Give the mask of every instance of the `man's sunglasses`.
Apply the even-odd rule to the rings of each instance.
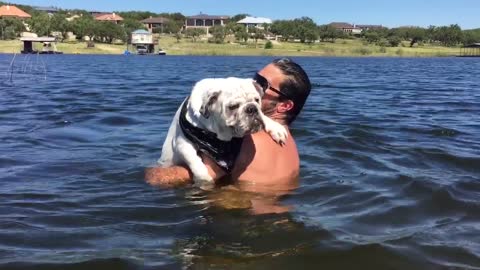
[[[269,89],[273,91],[283,97],[287,99],[294,100],[288,96],[290,95],[288,95],[284,93],[279,90],[272,87],[267,79],[261,75],[257,73],[256,73],[253,78],[253,81],[256,83],[263,89],[264,93],[265,93],[267,89]]]

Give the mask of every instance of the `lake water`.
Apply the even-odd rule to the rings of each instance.
[[[0,55],[0,268],[25,269],[148,269],[168,268],[217,269],[480,269],[480,59],[443,58],[439,59],[365,58],[293,58],[307,70],[314,87],[304,110],[292,127],[301,155],[301,185],[289,194],[278,198],[278,204],[292,208],[288,213],[254,215],[250,208],[249,198],[260,195],[220,189],[208,192],[191,187],[164,189],[150,186],[143,181],[143,168],[152,164],[159,157],[164,137],[176,109],[196,81],[206,77],[249,76],[273,59],[264,57],[202,57],[82,56],[68,55],[24,56]],[[218,198],[233,201],[222,204]]]

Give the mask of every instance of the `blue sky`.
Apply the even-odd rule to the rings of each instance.
[[[239,0],[137,0],[133,1],[117,0],[16,0],[9,0],[15,3],[44,6],[54,6],[62,8],[78,8],[91,10],[110,11],[119,10],[117,11],[137,10],[150,11],[158,13],[165,12],[179,12],[186,16],[195,15],[201,12],[210,15],[235,15],[241,13],[246,13],[253,16],[268,17],[274,19],[292,19],[304,16],[310,17],[318,24],[323,24],[335,21],[339,21],[360,24],[380,24],[390,27],[413,25],[421,26],[459,24],[463,29],[480,28],[480,0],[405,0],[399,1],[377,0],[330,0],[326,1],[304,0]]]

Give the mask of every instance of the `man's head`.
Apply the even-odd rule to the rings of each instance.
[[[282,58],[275,60],[258,72],[254,79],[261,85],[265,92],[262,101],[262,111],[268,116],[276,118],[285,121],[285,125],[293,122],[302,109],[310,92],[311,88],[310,80],[304,70],[298,64],[287,58]]]

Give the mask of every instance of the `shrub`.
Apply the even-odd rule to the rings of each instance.
[[[265,44],[264,49],[272,49],[273,48],[273,44],[269,39]]]
[[[381,52],[379,53],[386,53],[387,51],[386,47],[385,46],[381,46],[379,51]]]
[[[397,55],[399,56],[403,56],[404,52],[400,47],[396,52]]]
[[[381,47],[385,47],[388,46],[389,43],[388,42],[386,39],[382,39],[378,41],[377,44],[377,45]]]
[[[388,38],[388,43],[389,43],[391,47],[398,47],[398,46],[401,42],[401,41],[400,37],[396,36],[392,36]]]
[[[352,51],[354,52],[354,53],[362,55],[368,55],[372,53],[373,52],[369,49],[365,47],[361,48],[358,48]]]

